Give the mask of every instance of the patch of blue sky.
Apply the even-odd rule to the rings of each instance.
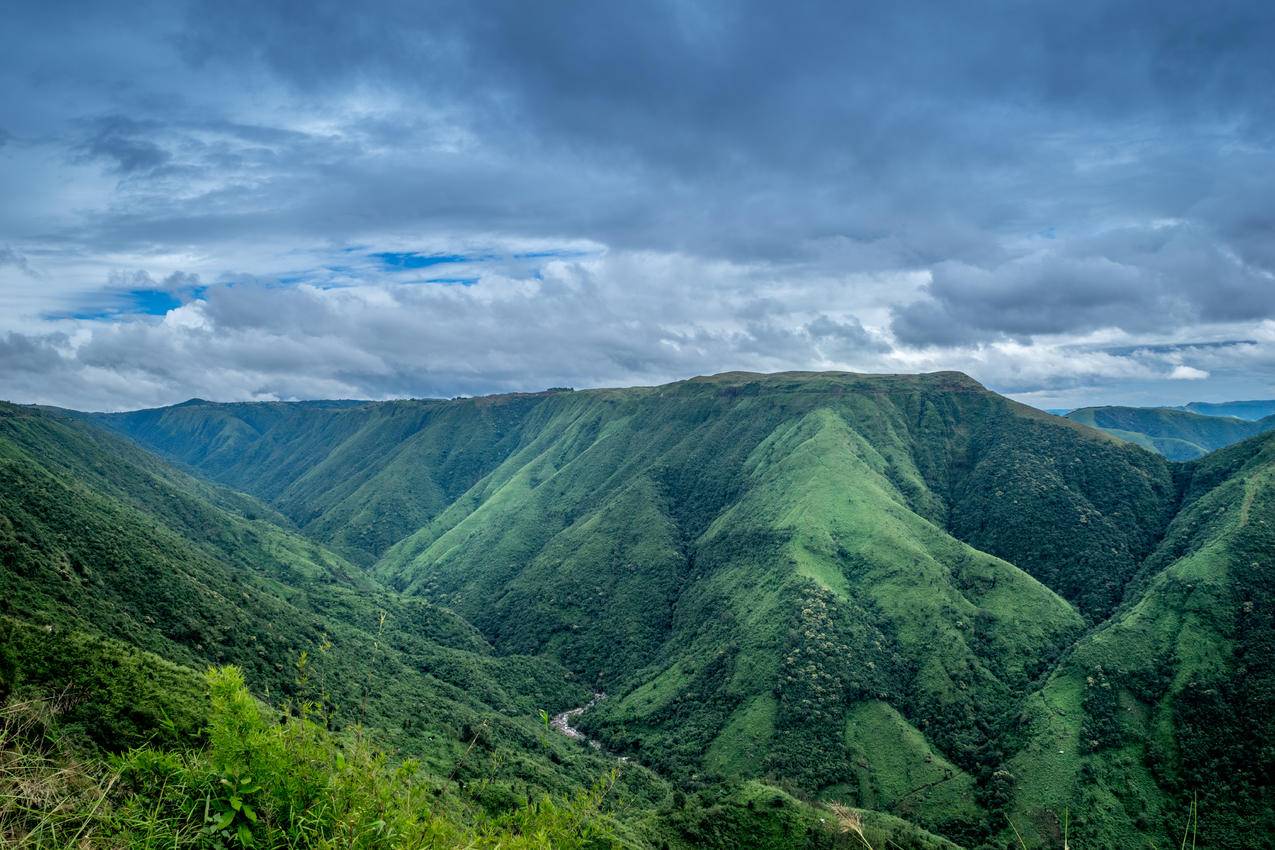
[[[423,254],[415,252],[379,252],[368,255],[373,259],[377,260],[386,268],[392,270],[416,270],[437,265],[454,264],[482,260],[482,257],[473,257],[456,254]]]
[[[546,250],[518,253],[512,255],[513,259],[521,260],[534,259],[560,259],[575,258],[587,256],[595,252],[571,249],[550,249]]]
[[[53,320],[68,319],[91,321],[109,320],[124,315],[139,315],[162,316],[184,304],[180,296],[167,290],[149,289],[137,289],[121,292],[101,293],[109,303],[98,306],[89,306],[58,311],[50,311],[42,314],[45,319]],[[200,286],[191,291],[194,297],[202,296],[207,287]]]
[[[436,278],[429,278],[424,281],[426,283],[448,285],[472,286],[479,281],[479,277],[440,277]]]
[[[144,289],[127,291],[127,299],[131,302],[123,311],[151,315],[165,315],[168,311],[180,307],[183,303],[180,297],[173,293],[164,290]]]

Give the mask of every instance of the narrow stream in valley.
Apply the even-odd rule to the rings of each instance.
[[[596,749],[601,749],[600,743],[589,738],[572,725],[573,720],[606,698],[606,694],[598,691],[588,703],[583,706],[561,712],[553,716],[551,723],[552,728],[567,737],[583,741]]]

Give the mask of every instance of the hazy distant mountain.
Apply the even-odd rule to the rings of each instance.
[[[1096,428],[1159,453],[1172,460],[1191,460],[1213,451],[1275,428],[1275,415],[1253,421],[1227,416],[1202,414],[1179,408],[1112,407],[1082,408],[1067,414],[1067,418]]]
[[[1193,402],[1183,406],[1187,410],[1204,415],[1215,416],[1228,416],[1246,420],[1256,420],[1275,415],[1275,400],[1249,400],[1218,403]]]

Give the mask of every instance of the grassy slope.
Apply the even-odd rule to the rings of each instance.
[[[607,464],[620,479],[664,451],[664,474],[654,485],[676,489],[681,476],[704,475],[723,486],[699,486],[697,498],[723,499],[740,460],[734,446],[696,455],[687,445],[668,455],[670,446],[730,430],[743,451],[756,444],[784,417],[803,415],[829,397],[848,408],[847,419],[874,445],[888,446],[887,473],[913,509],[975,546],[1019,565],[1096,617],[1117,603],[1120,588],[1163,524],[1168,472],[1146,459],[1099,449],[1090,431],[1060,427],[1057,419],[995,396],[957,372],[922,376],[863,376],[840,373],[791,373],[768,376],[729,373],[655,388],[513,395],[443,402],[211,404],[197,401],[171,408],[96,416],[97,420],[212,478],[264,498],[311,534],[365,565],[413,534],[419,540],[453,523],[458,510],[508,484],[504,499],[533,478],[511,479],[534,458],[547,472],[555,461],[535,448],[574,424],[578,449],[590,452],[583,464]],[[988,522],[981,518],[998,507],[985,493],[1000,491],[1011,515]],[[1043,519],[1030,535],[1018,534],[1014,527],[1025,516]],[[701,518],[713,504],[677,506]],[[1064,465],[1057,456],[1077,445],[1087,446]],[[1017,471],[1010,477],[999,474],[1007,459]],[[1020,510],[1048,500],[1047,511]],[[1129,496],[1129,510],[1110,502]],[[559,440],[558,452],[576,450]],[[741,426],[745,414],[756,420]]]
[[[1072,411],[1067,418],[1105,431],[1113,435],[1159,453],[1174,461],[1193,460],[1213,451],[1275,428],[1275,416],[1251,420],[1219,415],[1212,415],[1174,408],[1091,407]]]
[[[127,434],[147,447],[218,482],[268,500],[312,536],[326,542],[358,562],[368,563],[393,543],[425,524],[510,453],[545,394],[527,394],[488,399],[370,403],[327,402],[215,404],[195,401],[167,408],[91,416],[93,421]]]
[[[1269,560],[1275,541],[1275,437],[1265,435],[1211,455],[1181,471],[1185,503],[1118,614],[1079,643],[1024,710],[1025,746],[1008,767],[1019,781],[1015,803],[1023,827],[1043,837],[1055,832],[1064,807],[1075,813],[1072,835],[1078,846],[1131,846],[1149,836],[1164,844],[1179,840],[1192,793],[1200,793],[1202,847],[1229,848],[1269,846],[1274,831],[1271,786],[1275,756],[1275,676],[1272,611],[1275,577]]]
[[[1098,609],[1111,605],[1164,521],[1173,493],[1166,468],[1152,457],[996,398],[961,376],[896,377],[728,375],[643,391],[581,393],[562,399],[531,440],[430,524],[389,551],[377,567],[391,582],[454,605],[504,648],[555,652],[572,667],[593,673],[614,694],[585,720],[616,747],[631,750],[663,768],[782,775],[804,790],[841,789],[851,793],[845,703],[882,698],[926,729],[916,736],[969,771],[994,758],[992,740],[1029,680],[1081,629],[1081,619],[1064,601],[1006,562],[955,540],[943,527],[951,522],[987,548],[1030,554],[1018,563],[1056,578]],[[1033,439],[1067,455],[1064,468],[1052,453],[1018,458],[1016,476],[1001,479],[999,454],[1007,444],[1026,454]],[[1001,526],[971,523],[991,486],[1011,492]],[[951,807],[934,800],[927,823],[944,826],[970,815],[969,796]],[[1069,515],[1060,527],[1014,532],[1035,507]],[[1127,490],[1123,501],[1111,494],[1112,479]],[[883,775],[877,784],[892,787],[905,780]]]

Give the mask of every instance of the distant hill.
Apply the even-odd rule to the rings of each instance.
[[[1256,420],[1275,415],[1275,400],[1249,400],[1218,403],[1193,402],[1183,406],[1186,410],[1204,415],[1215,416],[1228,416],[1246,420]]]
[[[1190,460],[1275,428],[1275,415],[1252,421],[1229,416],[1207,415],[1178,408],[1149,408],[1112,406],[1081,408],[1067,414],[1067,418],[1105,431],[1115,436],[1161,454],[1171,460],[1180,461]],[[1266,404],[1254,402],[1236,404]]]

